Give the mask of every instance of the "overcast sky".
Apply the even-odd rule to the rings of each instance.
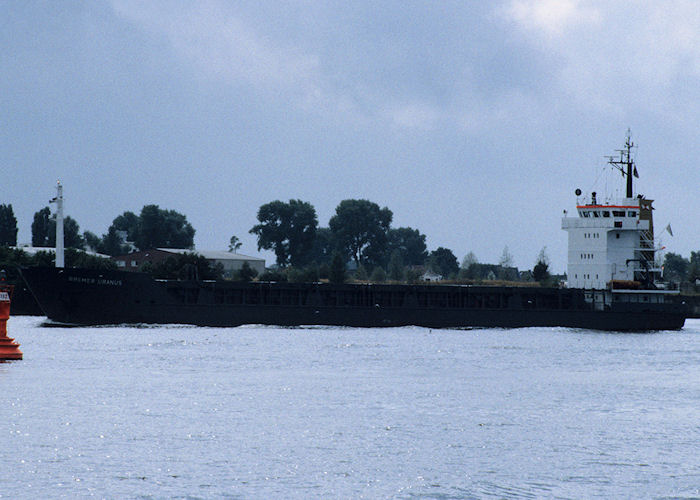
[[[0,166],[0,203],[12,203],[19,224],[19,242],[30,242],[32,216],[54,196],[56,179],[64,182],[66,212],[86,230],[103,235],[116,215],[153,203],[185,214],[196,230],[195,245],[202,249],[225,249],[232,234],[244,241],[240,253],[257,255],[256,240],[249,233],[260,205],[276,199],[300,199],[313,204],[324,227],[343,198],[366,198],[394,211],[394,227],[411,226],[426,234],[429,248],[448,247],[460,258],[472,250],[481,262],[496,263],[507,245],[519,267],[529,270],[545,245],[555,271],[565,271],[567,239],[559,218],[575,207],[574,189],[605,191],[595,184],[605,167],[605,157],[623,145],[627,128],[632,130],[641,192],[655,200],[657,232],[671,222],[675,236],[658,234],[667,250],[685,255],[700,248],[699,146],[700,104],[700,10],[694,1],[637,2],[560,0],[323,2],[205,1],[0,1]],[[622,186],[622,177],[614,177],[607,188]]]

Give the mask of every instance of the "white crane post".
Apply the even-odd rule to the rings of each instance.
[[[57,212],[56,221],[56,236],[55,259],[55,265],[57,268],[61,268],[65,267],[64,254],[64,232],[63,209],[63,190],[60,180],[57,183],[57,196],[49,202],[56,203]]]

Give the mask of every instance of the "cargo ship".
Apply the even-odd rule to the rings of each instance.
[[[633,146],[629,136],[619,157],[609,157],[609,164],[620,171],[626,180],[625,197],[598,199],[596,192],[585,198],[577,188],[576,216],[563,216],[561,228],[568,232],[568,287],[488,286],[427,284],[387,284],[252,282],[239,282],[227,280],[161,280],[144,273],[66,268],[33,267],[21,270],[23,277],[50,322],[71,325],[137,324],[188,324],[204,326],[233,326],[256,324],[289,326],[322,325],[360,327],[419,326],[435,328],[494,327],[567,327],[621,331],[676,330],[683,327],[689,307],[677,292],[661,289],[655,284],[660,270],[654,264],[655,248],[651,201],[633,192],[633,179],[638,174],[630,153]]]

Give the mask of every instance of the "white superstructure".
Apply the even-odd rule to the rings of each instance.
[[[655,274],[661,270],[654,268],[654,238],[652,210],[652,201],[633,193],[632,178],[638,175],[631,156],[632,143],[628,135],[624,150],[619,150],[620,158],[609,158],[609,164],[621,171],[627,182],[626,197],[599,203],[595,192],[591,193],[590,198],[581,196],[581,191],[577,189],[577,214],[573,217],[565,216],[562,220],[562,228],[568,232],[568,286],[573,288],[602,289],[614,287],[616,282],[629,286],[638,286],[642,288],[651,288]]]

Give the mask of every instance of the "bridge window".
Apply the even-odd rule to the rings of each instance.
[[[635,211],[628,211],[628,217],[635,217],[637,216],[637,212]]]
[[[623,211],[614,211],[612,212],[614,217],[625,217],[625,212]]]
[[[603,217],[610,217],[610,212],[608,211],[603,211],[602,213]]]

